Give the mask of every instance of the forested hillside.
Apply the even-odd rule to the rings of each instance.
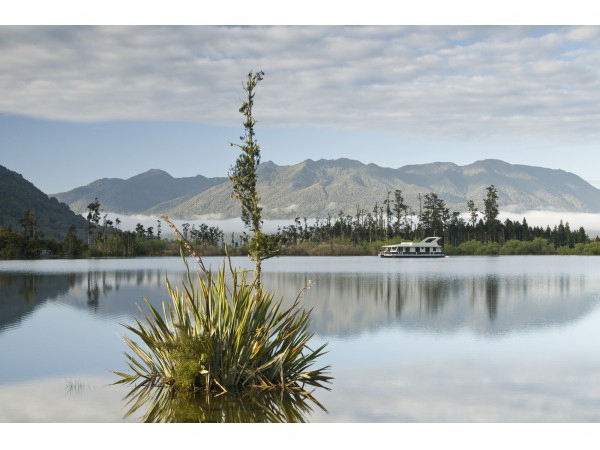
[[[19,174],[0,165],[0,228],[11,228],[15,231],[22,231],[22,218],[30,222],[29,226],[33,226],[32,232],[41,233],[47,238],[53,238],[62,239],[67,233],[72,224],[82,237],[86,232],[87,226],[86,220],[81,216],[77,215],[65,204],[59,202],[56,198],[48,196]],[[32,219],[36,223],[31,223]]]

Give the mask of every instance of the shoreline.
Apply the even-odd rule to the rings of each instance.
[[[502,244],[492,242],[484,243],[477,241],[469,241],[457,246],[445,245],[443,250],[446,257],[467,256],[557,256],[600,256],[600,241],[596,240],[585,243],[576,244],[572,247],[564,246],[556,248],[552,243],[543,238],[536,238],[530,241],[509,240]],[[378,253],[382,245],[386,246],[387,242],[360,243],[336,242],[322,243],[304,242],[299,244],[284,246],[276,257],[308,256],[312,257],[325,256],[368,256],[379,257]],[[134,255],[129,256],[115,255],[94,255],[78,257],[59,257],[45,256],[34,258],[14,258],[0,259],[0,261],[12,261],[16,260],[27,261],[48,260],[123,259],[157,257],[180,257],[178,253],[171,251],[166,252]],[[199,247],[196,252],[203,257],[249,256],[244,247],[230,249],[211,247]]]

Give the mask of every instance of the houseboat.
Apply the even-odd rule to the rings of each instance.
[[[387,245],[383,246],[379,254],[380,257],[391,258],[396,258],[417,257],[421,258],[426,257],[444,257],[443,249],[438,242],[442,237],[428,237],[418,243],[412,242],[404,242],[399,244]]]

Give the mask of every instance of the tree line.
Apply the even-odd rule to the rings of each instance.
[[[486,188],[481,212],[472,199],[466,202],[466,215],[449,209],[442,198],[432,192],[419,197],[419,211],[415,211],[406,203],[401,190],[387,191],[386,196],[369,210],[358,206],[353,215],[340,211],[336,216],[313,220],[296,216],[292,224],[278,228],[271,236],[261,232],[262,239],[269,239],[269,249],[310,244],[345,242],[354,245],[378,245],[384,242],[417,241],[429,236],[441,236],[448,254],[502,253],[499,249],[508,244],[503,252],[531,253],[536,252],[512,241],[529,242],[540,239],[558,249],[571,249],[576,253],[598,253],[583,227],[572,229],[567,221],[551,227],[530,226],[525,219],[499,221],[498,194],[495,185]],[[102,213],[100,203],[97,198],[88,205],[87,230],[78,230],[71,224],[62,241],[54,238],[46,239],[34,210],[28,210],[19,221],[22,230],[15,231],[10,227],[0,229],[0,259],[48,257],[61,257],[72,258],[94,256],[111,256],[176,255],[179,251],[178,244],[162,237],[162,220],[157,220],[156,226],[145,226],[138,223],[133,231],[121,230],[121,221],[118,217],[113,221]],[[244,232],[226,239],[222,228],[205,224],[197,226],[185,222],[182,226],[182,235],[206,254],[223,254],[225,244],[229,246],[232,254],[249,254],[250,236]]]
[[[102,215],[100,203],[97,198],[88,205],[88,230],[87,241],[88,251],[91,256],[130,256],[153,255],[175,255],[179,253],[179,247],[177,243],[171,240],[165,240],[162,236],[162,221],[157,218],[156,227],[150,226],[144,227],[142,223],[137,223],[133,231],[125,231],[121,229],[121,222],[118,217],[113,221],[109,219],[107,214]],[[193,244],[201,247],[205,250],[210,248],[213,253],[224,245],[224,232],[217,227],[201,224],[197,227],[185,222],[182,226],[183,236]]]
[[[77,231],[75,225],[70,225],[64,236],[63,240],[61,241],[53,237],[46,239],[44,231],[39,223],[39,219],[34,209],[28,209],[19,220],[20,230],[15,231],[12,226],[4,227],[0,227],[0,259],[24,259],[48,256],[77,257],[82,256],[84,252],[84,245],[77,235]]]
[[[583,227],[572,231],[568,222],[552,227],[531,227],[524,218],[522,222],[507,219],[503,222],[499,221],[498,194],[494,184],[486,188],[482,212],[476,206],[472,199],[465,204],[468,215],[465,220],[459,211],[451,211],[437,194],[432,192],[419,197],[419,212],[413,211],[406,203],[401,190],[388,191],[386,196],[380,203],[376,202],[371,211],[357,206],[355,214],[349,215],[340,210],[336,217],[329,215],[310,224],[307,218],[296,217],[293,224],[278,228],[277,235],[283,245],[296,245],[305,242],[321,243],[336,240],[346,240],[356,244],[396,240],[419,241],[429,236],[443,237],[444,245],[457,246],[470,241],[502,244],[511,240],[528,241],[538,238],[544,238],[558,248],[565,246],[572,248],[577,244],[588,242],[589,238]]]

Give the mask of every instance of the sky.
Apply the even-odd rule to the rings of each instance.
[[[238,111],[244,95],[242,83],[250,70],[266,72],[256,91],[254,113],[262,160],[288,166],[309,159],[349,158],[388,167],[446,161],[462,165],[486,158],[569,171],[600,188],[597,150],[600,131],[600,26],[588,25],[471,25],[467,15],[457,15],[463,25],[437,25],[444,20],[429,14],[432,25],[255,25],[279,22],[261,18],[244,21],[238,10],[229,25],[119,25],[98,26],[88,19],[89,26],[70,25],[79,19],[56,21],[67,25],[44,25],[54,19],[27,26],[17,13],[16,23],[0,25],[0,164],[19,173],[48,194],[63,192],[101,178],[127,178],[157,167],[175,176],[225,176],[237,157],[235,144],[243,133],[243,117]],[[124,10],[122,22],[130,24],[131,10]],[[36,10],[32,23],[48,10]]]

